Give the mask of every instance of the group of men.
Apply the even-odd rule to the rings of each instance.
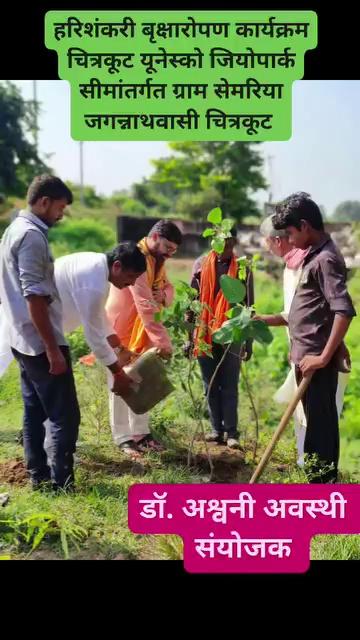
[[[24,405],[23,434],[24,454],[33,489],[50,486],[56,490],[74,488],[74,455],[80,421],[80,415],[69,348],[64,335],[82,325],[85,337],[96,359],[108,369],[110,397],[110,422],[115,443],[126,453],[137,454],[149,449],[159,449],[160,445],[151,436],[147,416],[135,416],[123,399],[132,381],[122,368],[151,346],[157,347],[161,356],[170,357],[172,349],[167,329],[155,321],[155,314],[161,306],[172,304],[173,289],[166,276],[163,262],[174,253],[181,242],[181,232],[172,221],[160,220],[140,243],[123,242],[107,253],[84,252],[67,255],[54,261],[48,244],[48,230],[63,217],[65,208],[72,202],[72,193],[58,177],[43,175],[34,179],[27,193],[28,208],[20,211],[2,236],[0,258],[0,373],[4,373],[12,358],[17,360],[20,368],[22,397]],[[44,446],[46,424],[50,443],[46,452]]]
[[[96,359],[108,369],[111,429],[114,441],[124,453],[136,458],[148,450],[160,451],[161,445],[151,434],[148,415],[135,415],[125,402],[131,381],[122,368],[151,347],[156,347],[163,358],[170,358],[172,351],[171,339],[165,327],[155,319],[160,308],[173,304],[174,290],[166,275],[165,262],[175,254],[182,240],[180,229],[171,220],[160,220],[139,243],[123,242],[106,254],[90,252],[75,253],[53,261],[48,241],[48,230],[63,217],[65,208],[72,202],[72,193],[58,177],[43,175],[35,178],[28,189],[28,209],[21,210],[6,230],[1,241],[0,266],[0,356],[6,364],[13,356],[19,363],[24,406],[23,437],[25,460],[34,489],[49,485],[55,490],[74,490],[74,455],[80,421],[80,414],[66,334],[82,325],[86,339]],[[324,229],[320,211],[307,194],[295,194],[276,207],[276,214],[265,221],[260,228],[271,251],[285,260],[286,285],[285,290],[285,311],[277,316],[257,316],[271,326],[287,325],[291,344],[291,369],[288,382],[294,389],[303,375],[313,375],[296,420],[300,464],[304,453],[315,454],[318,460],[311,469],[310,481],[336,481],[339,452],[337,396],[340,408],[344,385],[338,375],[341,359],[349,358],[343,340],[355,311],[346,288],[346,271],[342,257]],[[220,287],[220,275],[239,276],[235,253],[236,233],[234,229],[221,255],[212,251],[195,262],[190,284],[197,290],[202,309],[185,348],[187,354],[198,358],[208,402],[212,430],[207,436],[208,440],[233,448],[239,448],[238,417],[238,392],[241,358],[250,359],[252,347],[250,342],[241,347],[233,345],[224,358],[224,347],[212,343],[212,334],[227,318],[229,307]],[[247,272],[245,305],[254,305],[253,274]],[[50,442],[47,456],[44,446],[45,423],[48,427]]]

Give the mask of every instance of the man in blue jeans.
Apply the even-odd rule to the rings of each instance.
[[[205,338],[212,355],[201,353],[201,349],[196,348],[196,338],[191,331],[189,343],[185,347],[185,353],[189,356],[195,345],[194,353],[197,357],[201,372],[206,396],[211,385],[208,401],[208,406],[212,431],[206,435],[206,440],[235,449],[239,449],[238,414],[238,393],[240,370],[240,359],[248,360],[251,356],[252,350],[252,341],[247,342],[245,349],[234,343],[224,358],[224,352],[227,347],[212,342],[211,331],[208,326]],[[191,286],[198,291],[200,300],[207,308],[211,307],[214,315],[220,325],[226,318],[217,318],[222,295],[220,284],[220,276],[225,275],[236,278],[238,274],[238,267],[234,250],[236,243],[236,229],[231,229],[232,238],[227,238],[223,252],[220,256],[211,251],[207,256],[201,256],[194,264],[191,282]],[[247,271],[246,277],[247,291],[244,303],[250,307],[254,302],[253,278],[251,272]],[[195,320],[194,315],[190,311],[187,315],[187,319],[191,324]],[[206,287],[207,294],[203,295]],[[212,379],[217,369],[213,382]]]
[[[73,201],[71,191],[58,177],[43,175],[35,178],[28,189],[28,208],[19,212],[2,237],[0,255],[0,297],[4,312],[10,327],[10,344],[14,355],[20,366],[22,395],[24,404],[23,432],[25,459],[33,488],[39,488],[50,481],[55,490],[74,487],[73,461],[80,420],[80,413],[76,393],[68,345],[63,334],[61,305],[54,279],[53,261],[48,242],[48,230],[63,217],[65,207]],[[45,431],[43,423],[49,419],[52,443],[51,469],[48,465],[44,444]]]

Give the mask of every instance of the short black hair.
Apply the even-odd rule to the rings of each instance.
[[[290,195],[284,200],[275,206],[275,213],[273,217],[273,224],[274,228],[280,230],[292,226],[300,230],[302,220],[308,222],[312,228],[319,231],[324,229],[324,224],[321,212],[317,204],[313,201],[308,193],[303,192],[299,192]]]
[[[31,183],[28,189],[27,196],[27,200],[30,205],[34,205],[40,198],[45,197],[55,200],[66,199],[68,204],[73,203],[73,194],[66,184],[58,177],[47,174],[41,174],[43,175],[36,176]]]
[[[135,242],[132,241],[122,242],[112,250],[106,253],[109,269],[115,261],[119,261],[124,269],[133,271],[136,273],[143,274],[146,270],[146,258]]]
[[[163,219],[165,220],[159,220],[150,230],[148,234],[149,237],[156,233],[167,240],[174,243],[179,246],[182,241],[182,234],[177,225],[170,220]]]

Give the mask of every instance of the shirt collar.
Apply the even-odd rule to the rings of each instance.
[[[21,210],[18,215],[18,217],[22,217],[32,222],[46,232],[46,234],[48,233],[49,229],[48,225],[38,216],[28,209],[24,209],[26,210]]]
[[[323,239],[317,244],[311,246],[309,251],[307,255],[305,258],[304,262],[308,260],[312,256],[317,253],[330,241],[331,241],[331,237],[329,233],[325,233]]]

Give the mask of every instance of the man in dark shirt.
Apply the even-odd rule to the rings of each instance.
[[[206,437],[207,441],[226,445],[231,448],[239,448],[237,422],[238,424],[238,390],[240,370],[240,356],[248,360],[251,356],[251,341],[246,346],[246,350],[241,354],[239,345],[233,344],[221,364],[211,386],[208,405],[212,430]],[[237,278],[238,267],[234,253],[234,248],[236,244],[236,230],[232,229],[232,238],[227,239],[223,253],[219,256],[213,252],[206,256],[202,256],[195,261],[192,275],[191,286],[198,291],[200,300],[202,300],[205,286],[214,286],[210,293],[211,305],[215,316],[219,316],[219,306],[217,306],[221,301],[220,277],[227,274]],[[206,395],[215,371],[224,355],[224,347],[219,344],[212,343],[211,334],[214,329],[208,326],[204,338],[207,343],[211,356],[195,346],[195,354],[198,358]],[[249,307],[254,303],[253,281],[251,273],[247,273],[247,296],[245,302]],[[209,266],[208,261],[213,257],[214,275],[210,280],[213,285],[206,281]],[[193,335],[187,347],[187,351],[193,349]],[[228,319],[216,317],[217,324],[221,325],[222,321]],[[188,316],[188,321],[194,319]]]
[[[320,209],[307,193],[298,193],[290,196],[276,207],[273,223],[275,229],[285,229],[291,244],[298,248],[310,250],[304,260],[301,278],[297,287],[289,313],[288,322],[291,345],[290,357],[296,368],[296,376],[298,384],[304,376],[313,375],[303,399],[303,404],[307,421],[304,450],[311,458],[307,467],[310,482],[336,482],[339,456],[339,430],[336,397],[338,370],[336,355],[339,347],[342,343],[352,319],[356,314],[353,304],[346,287],[346,268],[341,253],[325,231]]]

